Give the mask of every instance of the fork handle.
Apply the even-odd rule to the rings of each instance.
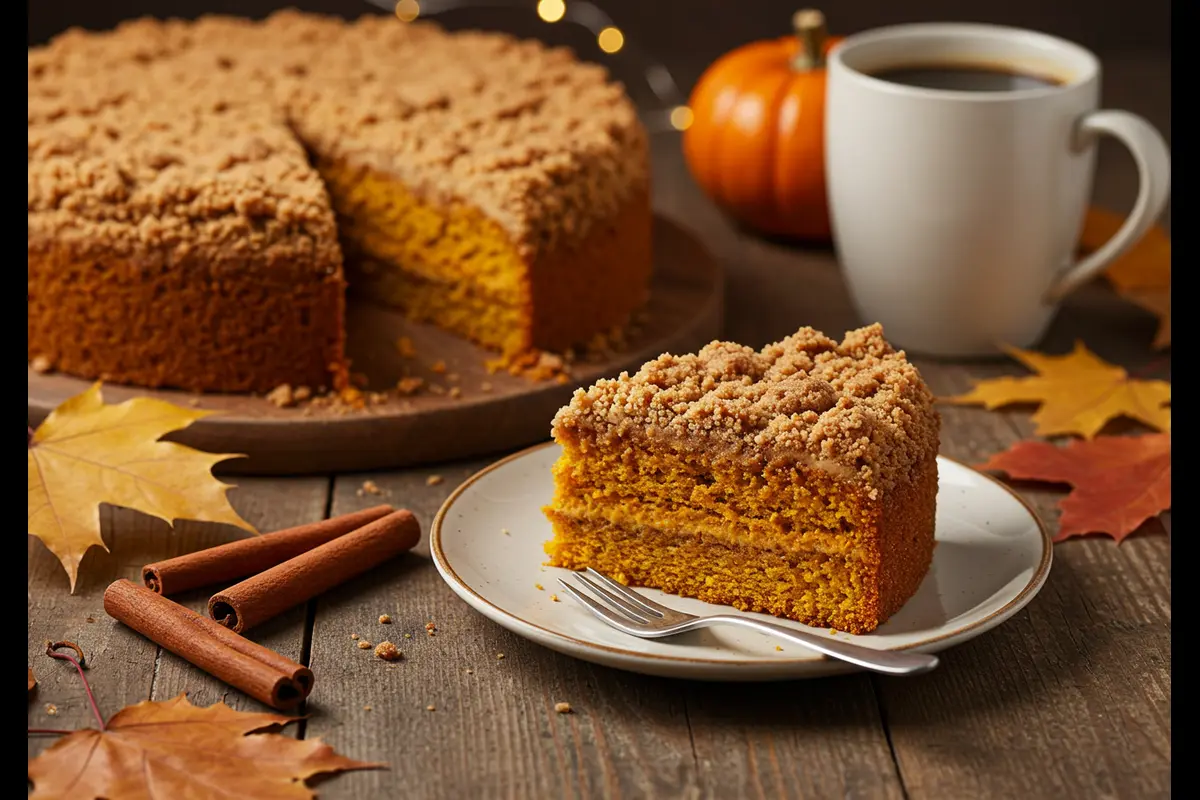
[[[741,626],[776,636],[807,647],[830,657],[842,660],[873,671],[894,675],[907,675],[920,674],[934,669],[939,663],[936,655],[906,650],[880,650],[829,637],[796,630],[776,624],[745,617],[729,615],[716,615],[705,619],[710,623],[718,622]]]

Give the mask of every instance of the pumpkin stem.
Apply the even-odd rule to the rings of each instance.
[[[826,25],[824,15],[818,10],[810,9],[796,11],[792,18],[793,28],[802,45],[792,61],[792,68],[798,71],[809,71],[823,68],[825,64],[824,48],[827,37]]]

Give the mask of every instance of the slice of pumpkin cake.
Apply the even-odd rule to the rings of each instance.
[[[878,324],[848,332],[840,344],[810,327],[758,351],[734,343],[712,342],[695,355],[662,355],[637,371],[578,391],[553,420],[553,435],[564,451],[554,467],[556,492],[547,512],[555,537],[545,545],[551,565],[573,569],[592,567],[620,581],[854,633],[866,633],[878,627],[913,595],[928,570],[933,552],[940,420],[930,391],[903,352],[892,349]]]

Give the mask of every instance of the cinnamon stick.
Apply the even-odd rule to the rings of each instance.
[[[401,509],[243,581],[211,597],[208,607],[211,618],[235,632],[240,633],[316,596],[415,546],[420,537],[420,524],[409,511]]]
[[[104,609],[110,616],[222,681],[279,710],[293,709],[310,694],[314,681],[313,673],[306,667],[237,634],[207,618],[126,579],[121,579],[110,584],[104,595]]]
[[[394,511],[390,505],[380,505],[368,509],[233,542],[147,565],[142,568],[142,578],[146,587],[164,596],[177,594],[196,587],[229,582],[259,573],[322,544],[359,528]]]

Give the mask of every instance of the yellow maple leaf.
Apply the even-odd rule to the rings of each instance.
[[[982,404],[989,410],[1016,403],[1039,403],[1040,407],[1033,417],[1037,434],[1044,437],[1065,434],[1078,434],[1089,440],[1096,435],[1108,421],[1119,416],[1131,417],[1155,429],[1166,431],[1170,429],[1170,383],[1163,381],[1130,378],[1125,369],[1102,360],[1084,346],[1078,341],[1073,352],[1062,356],[1053,356],[1007,347],[1010,355],[1038,374],[1027,377],[1005,377],[978,381],[971,392],[944,400],[956,404]]]
[[[164,434],[184,428],[212,412],[185,409],[160,400],[136,398],[117,405],[104,405],[99,382],[84,392],[63,402],[43,421],[30,439],[28,454],[29,486],[28,509],[29,533],[39,538],[62,563],[74,592],[79,565],[86,551],[94,545],[107,549],[101,537],[99,505],[105,503],[132,508],[168,521],[187,519],[228,523],[255,533],[255,529],[236,513],[225,496],[229,487],[211,475],[212,466],[237,454],[208,454],[180,444],[158,441]]]

